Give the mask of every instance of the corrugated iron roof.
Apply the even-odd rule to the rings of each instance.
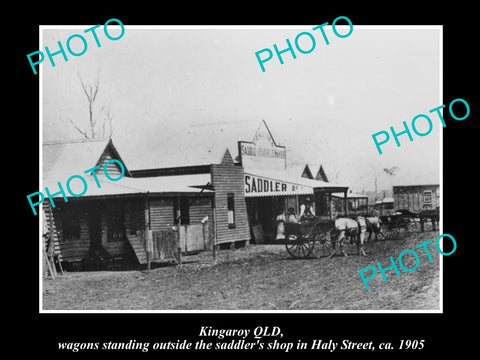
[[[50,184],[55,184],[59,181],[65,181],[71,176],[77,174],[84,174],[84,171],[94,167],[108,144],[108,140],[103,139],[101,140],[79,140],[59,142],[47,142],[43,144],[43,155],[42,157],[43,171],[42,175],[45,183]]]
[[[100,176],[98,178],[100,185],[99,189],[92,175],[86,176],[87,188],[86,193],[81,197],[97,197],[121,195],[146,194],[185,193],[198,193],[211,181],[210,174],[193,174],[189,175],[183,175],[152,177],[138,178],[124,177],[115,182],[109,180]],[[80,194],[83,190],[84,186],[80,180],[71,181],[71,187],[74,193]],[[209,189],[204,189],[202,193],[212,193],[213,191]],[[63,185],[68,198],[73,197],[67,191]],[[61,198],[62,194],[57,194],[53,198]]]
[[[347,192],[347,198],[351,199],[368,198],[368,195],[363,194],[359,194]],[[344,194],[342,193],[332,193],[332,196],[335,197],[340,198],[344,198]]]
[[[201,174],[170,176],[135,178],[129,177],[127,168],[123,178],[115,182],[108,180],[101,170],[97,175],[101,188],[98,187],[92,174],[84,172],[96,166],[104,151],[108,148],[113,154],[116,159],[123,161],[110,140],[84,140],[53,142],[47,142],[43,144],[43,170],[42,177],[43,181],[42,188],[48,187],[51,193],[59,192],[58,182],[60,182],[68,197],[71,197],[66,186],[67,180],[73,175],[81,175],[87,182],[87,192],[81,196],[104,196],[149,193],[196,193],[211,180],[210,174]],[[84,186],[80,179],[73,179],[70,184],[72,191],[76,194],[82,193]],[[60,192],[55,198],[61,197]],[[210,193],[211,190],[204,190]]]

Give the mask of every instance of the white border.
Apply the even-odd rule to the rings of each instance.
[[[228,314],[256,313],[275,314],[321,314],[326,313],[349,314],[365,314],[430,313],[443,313],[443,256],[439,256],[440,260],[439,279],[440,283],[439,300],[439,310],[43,310],[43,258],[42,249],[43,241],[42,237],[43,211],[39,211],[39,308],[39,314],[65,313],[86,314],[110,314],[114,313],[127,314],[135,313],[140,314],[203,314],[207,313]],[[216,29],[303,29],[310,25],[200,25],[123,25],[127,29]],[[439,105],[444,104],[443,99],[443,25],[354,25],[355,28],[364,29],[399,29],[403,30],[412,29],[434,29],[439,30],[439,72],[440,77]],[[43,146],[43,107],[42,103],[43,73],[43,63],[40,63],[38,71],[39,81],[39,181],[40,189],[43,188],[42,174]],[[440,213],[439,230],[442,235],[443,233],[443,129],[441,127],[439,144],[440,162]],[[93,25],[39,25],[39,49],[43,49],[43,29],[75,29],[91,27]],[[339,29],[350,27],[347,25],[337,25]],[[443,237],[440,244],[443,246]]]

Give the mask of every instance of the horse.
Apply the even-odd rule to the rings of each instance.
[[[380,218],[376,216],[368,216],[365,218],[367,227],[368,239],[370,242],[372,234],[373,232],[375,235],[375,242],[377,239],[378,234],[381,232],[381,227],[382,223]]]
[[[367,229],[367,223],[365,217],[361,216],[354,217],[356,218],[342,217],[335,219],[335,227],[337,235],[337,242],[340,246],[340,250],[344,256],[348,256],[343,249],[343,243],[346,238],[349,237],[356,240],[358,255],[366,255],[365,251],[363,250],[363,246]],[[330,257],[335,256],[336,250],[330,255]]]
[[[437,209],[432,209],[424,210],[419,213],[420,221],[421,219],[422,225],[426,220],[430,219],[430,220],[432,224],[432,231],[436,231],[437,228],[439,223],[439,207],[435,208]],[[422,232],[423,230],[423,224],[422,226]]]

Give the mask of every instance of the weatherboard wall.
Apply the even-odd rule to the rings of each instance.
[[[220,164],[212,164],[211,172],[213,185],[215,192],[216,224],[215,222],[216,238],[217,244],[232,242],[250,240],[250,233],[245,198],[244,172],[243,167],[235,164],[229,152],[227,150]],[[233,226],[228,224],[228,194],[234,193],[234,203],[235,223]]]

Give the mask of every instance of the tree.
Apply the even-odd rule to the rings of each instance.
[[[376,168],[372,166],[373,175],[374,181],[374,185],[375,199],[377,198],[378,192],[378,181],[380,177],[384,174],[386,174],[391,177],[393,177],[397,172],[399,168],[396,166],[394,166],[390,168],[383,168],[382,170],[376,169]]]
[[[386,174],[390,176],[394,176],[398,170],[398,167],[396,166],[391,167],[393,168],[384,168],[383,170]]]
[[[97,105],[97,97],[99,89],[99,81],[100,69],[93,84],[88,84],[84,82],[79,73],[77,75],[79,79],[84,93],[88,102],[88,129],[83,129],[81,128],[70,119],[69,119],[74,128],[87,139],[93,139],[98,137],[99,135],[96,128],[101,128],[101,138],[110,138],[113,134],[113,121],[114,115],[112,115],[109,102],[108,105],[103,105],[98,112],[96,111]],[[108,136],[106,134],[108,124]]]

